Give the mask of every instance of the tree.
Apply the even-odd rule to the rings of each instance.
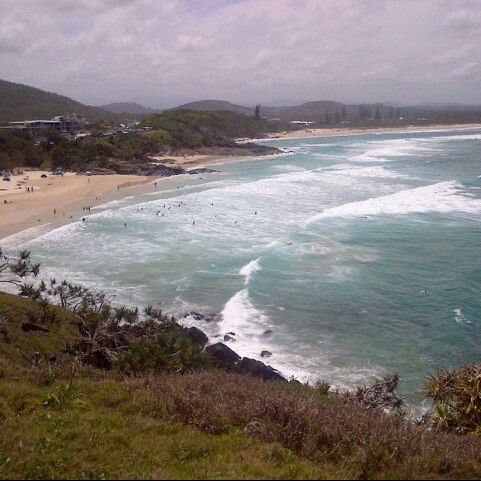
[[[325,114],[325,122],[326,124],[330,123],[330,117],[328,111],[326,111]]]
[[[260,104],[257,104],[255,108],[255,119],[258,120],[260,119]]]
[[[22,289],[25,280],[29,278],[35,278],[39,275],[40,264],[31,262],[31,252],[27,250],[23,250],[17,255],[19,256],[13,258],[8,256],[0,246],[0,284],[10,284]]]
[[[335,123],[339,124],[341,121],[341,116],[339,112],[336,112],[335,117]]]
[[[389,119],[392,120],[393,120],[394,116],[394,111],[393,107],[390,108]]]
[[[380,108],[378,104],[376,107],[374,119],[377,120],[381,120]]]
[[[343,105],[341,113],[341,117],[342,121],[346,121],[347,119],[347,114],[346,109]]]

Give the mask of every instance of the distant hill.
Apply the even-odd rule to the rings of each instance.
[[[4,122],[28,119],[37,119],[50,118],[55,116],[75,113],[84,116],[90,121],[97,121],[104,120],[113,121],[122,119],[117,115],[97,107],[88,106],[67,97],[45,91],[26,85],[0,80],[0,122]]]
[[[135,102],[118,102],[116,103],[112,103],[105,105],[103,105],[99,108],[115,113],[120,114],[124,113],[133,114],[146,115],[150,115],[155,113],[163,111],[159,109],[153,109],[145,107],[142,105]]]
[[[307,102],[301,105],[295,106],[273,107],[269,107],[261,108],[261,114],[265,115],[266,113],[270,116],[277,117],[287,120],[317,120],[323,118],[324,113],[334,114],[337,112],[341,112],[343,108],[352,110],[357,109],[357,106],[348,106],[339,102],[323,100],[325,101],[315,101]]]
[[[248,107],[231,103],[227,101],[217,100],[202,100],[188,103],[178,106],[169,110],[183,110],[206,111],[224,111],[237,112],[242,113],[248,115],[254,115],[255,107]]]

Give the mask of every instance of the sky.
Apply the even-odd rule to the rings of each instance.
[[[154,108],[171,107],[187,101],[206,99],[222,99],[244,104],[269,103],[273,100],[336,100],[346,102],[396,102],[407,104],[426,102],[455,102],[481,104],[481,0],[0,0],[0,78],[33,86],[65,95],[92,105],[121,101],[135,101]]]

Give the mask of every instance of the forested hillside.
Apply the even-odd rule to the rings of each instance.
[[[25,85],[9,82],[4,80],[0,80],[0,122],[14,121],[28,119],[48,119],[55,116],[75,113],[84,117],[90,121],[99,121],[103,120],[118,121],[122,118],[116,114],[97,107],[88,106],[67,97],[45,91]]]

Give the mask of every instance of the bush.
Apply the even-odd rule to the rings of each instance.
[[[140,339],[132,342],[128,349],[120,355],[118,362],[118,366],[121,371],[131,374],[136,374],[148,372],[171,371],[181,372],[204,367],[208,364],[208,358],[200,346],[195,345],[179,331],[172,330],[159,334],[153,338]]]
[[[439,370],[436,375],[430,376],[426,382],[425,389],[427,397],[433,400],[435,407],[424,416],[424,421],[436,428],[466,434],[481,436],[481,364],[469,364],[454,370]]]

